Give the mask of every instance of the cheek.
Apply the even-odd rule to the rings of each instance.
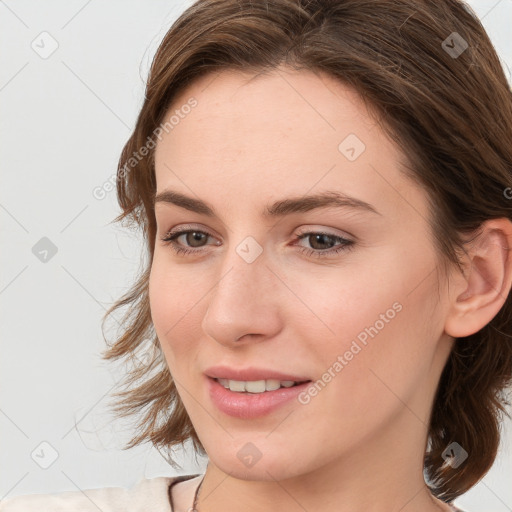
[[[301,337],[309,346],[307,359],[316,359],[312,366],[318,371],[328,371],[338,374],[345,371],[350,367],[354,385],[362,378],[361,369],[381,361],[383,356],[387,358],[403,326],[408,320],[404,302],[396,286],[384,285],[374,286],[371,280],[365,280],[352,277],[344,279],[340,276],[339,282],[345,283],[336,290],[326,289],[323,293],[317,288],[311,287],[307,295],[312,311],[304,311],[300,314],[296,314],[294,331],[302,333]]]
[[[163,262],[161,257],[155,253],[149,280],[149,299],[152,321],[169,366],[172,373],[175,359],[191,352],[195,346],[190,340],[201,340],[200,328],[202,323],[197,317],[201,304],[201,298],[206,294],[206,284],[198,277],[193,275],[189,272],[180,271],[179,267],[174,266],[172,270]]]
[[[316,368],[331,368],[339,356],[344,356],[346,366],[361,368],[390,368],[384,372],[390,375],[397,369],[404,375],[404,367],[428,366],[428,358],[432,357],[438,337],[442,334],[440,310],[437,306],[436,275],[432,271],[436,263],[426,252],[414,254],[409,253],[402,255],[397,251],[386,255],[382,251],[378,259],[358,270],[351,267],[350,272],[340,271],[338,276],[334,271],[331,283],[338,283],[333,286],[314,278],[308,277],[301,278],[301,295],[311,310],[301,307],[296,310],[294,331],[304,334],[300,338],[311,345],[310,352],[316,359]]]
[[[411,401],[420,400],[417,389],[427,389],[441,326],[440,309],[436,309],[436,288],[433,274],[415,289],[415,284],[429,273],[405,266],[402,275],[386,281],[381,280],[378,286],[364,289],[354,287],[350,296],[332,300],[332,308],[326,322],[335,333],[322,340],[318,368],[324,368],[320,380],[334,383],[326,385],[325,401],[339,404],[339,417],[341,424],[346,420],[345,411],[356,411],[353,428],[357,428],[356,419],[368,415],[375,418],[385,418],[392,411]],[[416,409],[421,410],[419,404]]]

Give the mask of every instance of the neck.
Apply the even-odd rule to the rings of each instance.
[[[401,413],[402,428],[397,428],[396,421],[384,428],[379,439],[372,440],[364,439],[360,444],[328,463],[307,473],[295,474],[287,468],[281,472],[279,467],[260,467],[258,476],[250,470],[238,473],[234,471],[224,472],[210,460],[203,480],[196,507],[198,512],[224,512],[228,510],[238,510],[243,502],[243,510],[247,512],[303,512],[307,510],[321,510],[325,512],[388,512],[392,510],[403,512],[447,512],[451,510],[449,506],[433,497],[425,483],[423,475],[423,458],[426,445],[426,426],[406,408]],[[295,454],[294,459],[298,469],[300,454]]]

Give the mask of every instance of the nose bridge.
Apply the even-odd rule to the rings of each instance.
[[[268,299],[268,290],[271,285],[270,280],[272,274],[267,266],[269,260],[263,253],[263,248],[253,239],[243,241],[231,249],[223,262],[219,280],[213,291],[210,306],[223,307],[250,309],[254,310],[264,305],[264,301]]]
[[[272,274],[267,266],[269,262],[267,254],[264,251],[262,246],[253,236],[246,236],[237,244],[229,248],[222,264],[221,277],[216,288],[216,295],[222,295],[227,299],[231,298],[231,294],[242,296],[249,295],[258,287],[264,288],[270,285],[269,280]]]

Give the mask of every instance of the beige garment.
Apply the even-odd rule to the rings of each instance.
[[[129,489],[118,487],[109,487],[93,489],[88,489],[81,491],[67,491],[50,494],[30,494],[5,498],[0,501],[0,512],[135,512],[173,512],[170,504],[168,490],[170,485],[175,482],[195,477],[199,475],[185,475],[187,476],[144,478],[139,479],[135,485]]]
[[[180,481],[191,479],[200,475],[195,474],[171,477],[157,477],[149,479],[142,478],[130,489],[119,487],[111,487],[92,489],[87,489],[83,491],[67,491],[51,494],[30,494],[6,498],[0,501],[0,512],[136,512],[173,512],[169,499],[169,486]],[[465,512],[460,509],[452,505],[453,512]]]

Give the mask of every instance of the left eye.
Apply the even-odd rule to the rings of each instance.
[[[340,236],[325,232],[308,232],[300,235],[295,239],[301,241],[305,239],[314,242],[310,245],[314,247],[311,249],[301,246],[303,251],[309,255],[313,255],[317,257],[323,257],[338,253],[344,250],[348,250],[353,247],[354,241],[345,238]],[[319,244],[322,245],[326,244],[330,246],[326,250],[322,250],[322,248],[315,248],[314,246]],[[336,242],[340,242],[338,246],[334,247]]]
[[[309,248],[297,245],[302,252],[319,257],[323,257],[341,252],[352,248],[354,241],[326,232],[307,232],[297,236],[294,241],[301,241],[305,239],[309,240],[312,244],[313,248]],[[214,236],[206,232],[198,230],[178,230],[167,233],[161,240],[166,244],[170,245],[173,250],[178,254],[200,253],[204,243],[209,238]],[[184,247],[176,241],[183,236],[188,247]],[[328,247],[322,247],[318,248],[318,245],[328,245]],[[220,245],[219,241],[214,245]]]

